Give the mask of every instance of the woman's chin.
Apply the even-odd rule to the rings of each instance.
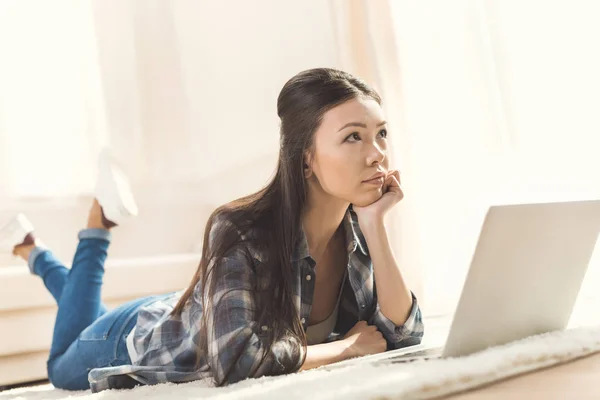
[[[372,192],[367,195],[365,195],[361,196],[351,203],[359,207],[364,207],[372,204],[381,198],[382,194],[380,188],[379,190],[375,190],[371,191]]]

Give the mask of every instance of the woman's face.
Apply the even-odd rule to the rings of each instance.
[[[364,182],[374,174],[380,172],[386,173],[388,169],[388,153],[387,132],[383,111],[378,103],[374,99],[360,97],[348,101],[333,108],[325,113],[321,124],[315,133],[314,142],[314,152],[311,156],[307,154],[312,175],[309,179],[313,179],[318,182],[325,193],[358,206],[366,206],[378,200],[382,195],[383,179],[379,182]]]

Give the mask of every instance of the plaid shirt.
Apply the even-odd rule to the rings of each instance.
[[[168,315],[184,291],[173,292],[139,310],[133,343],[139,358],[131,365],[91,369],[88,376],[92,392],[115,388],[130,388],[141,383],[149,385],[166,382],[181,382],[204,380],[207,386],[230,384],[247,378],[281,374],[283,364],[288,364],[300,344],[284,338],[275,343],[264,361],[260,362],[266,349],[265,340],[269,327],[265,325],[260,326],[253,316],[254,300],[252,292],[255,265],[249,265],[241,250],[229,254],[220,265],[224,270],[215,290],[214,307],[207,316],[210,327],[208,331],[208,356],[201,358],[200,367],[195,367],[198,345],[199,321],[202,311],[201,295],[198,284],[190,302],[179,318]],[[414,295],[410,315],[403,325],[396,325],[381,312],[378,302],[372,264],[364,237],[359,227],[355,213],[349,208],[344,218],[348,259],[348,274],[343,286],[336,326],[325,342],[341,339],[361,319],[379,328],[386,340],[388,350],[419,344],[424,333],[421,313]],[[296,296],[295,303],[306,331],[315,287],[315,262],[309,254],[306,237],[303,231],[291,259],[296,278]],[[253,250],[255,264],[261,262],[260,254]]]

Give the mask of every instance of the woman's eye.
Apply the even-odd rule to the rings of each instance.
[[[387,130],[384,129],[379,132],[380,133],[384,132],[382,133],[384,133],[383,137],[387,138]]]
[[[355,133],[350,134],[346,139],[346,141],[351,138],[355,138],[357,140],[361,139],[360,138],[358,134],[358,133],[355,132]]]

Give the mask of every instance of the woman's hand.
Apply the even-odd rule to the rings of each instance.
[[[383,184],[383,195],[376,201],[369,205],[363,207],[357,206],[353,204],[352,208],[356,213],[359,220],[359,225],[363,221],[367,221],[378,220],[382,221],[388,211],[404,197],[403,191],[400,186],[400,175],[398,170],[389,170]]]
[[[382,334],[375,325],[370,325],[365,321],[362,320],[357,322],[343,338],[342,341],[345,344],[344,359],[385,352],[387,348],[387,343]]]

